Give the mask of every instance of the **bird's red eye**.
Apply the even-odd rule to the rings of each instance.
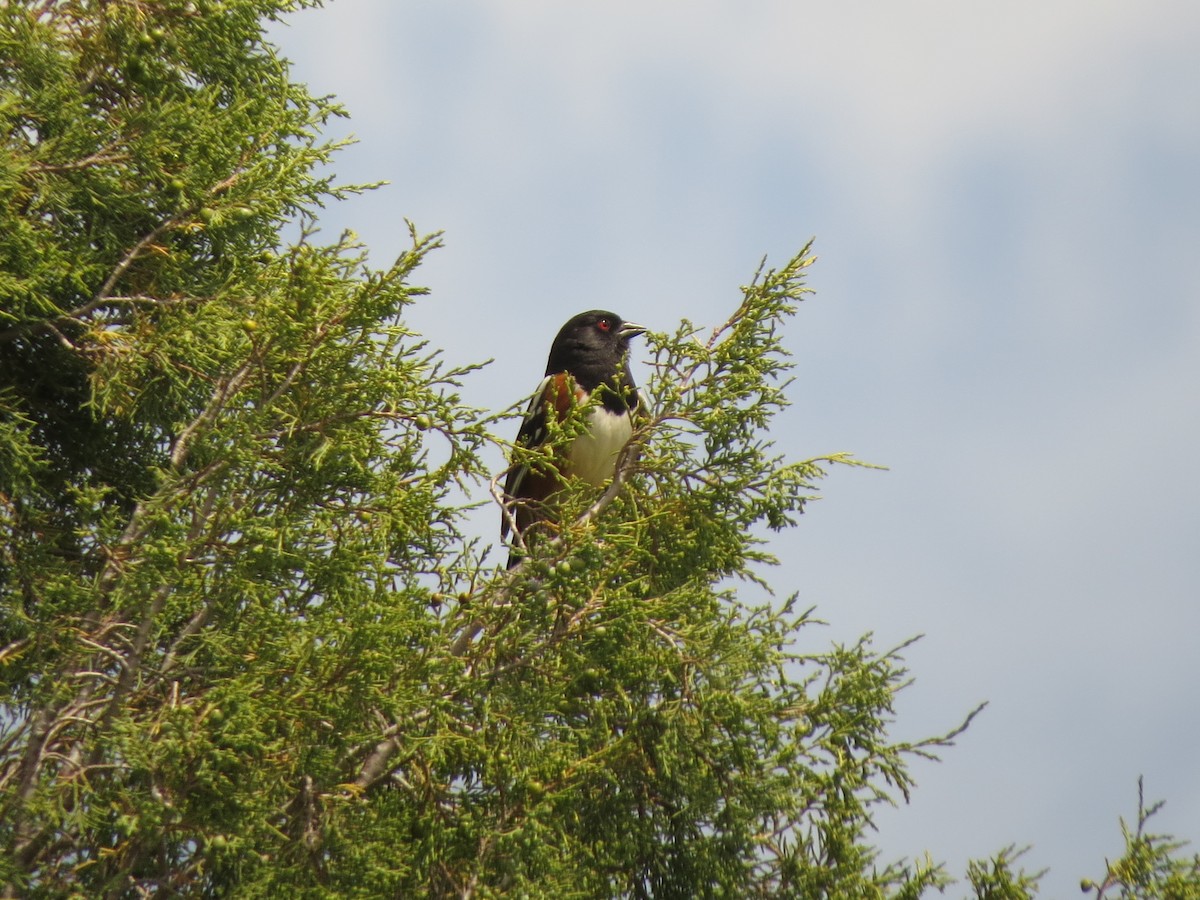
[[[597,320],[596,327],[602,331],[609,331],[612,326],[612,321],[606,318]]]

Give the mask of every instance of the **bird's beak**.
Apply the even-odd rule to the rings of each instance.
[[[619,338],[623,340],[628,340],[632,338],[645,333],[648,328],[635,323],[625,322],[617,333]]]

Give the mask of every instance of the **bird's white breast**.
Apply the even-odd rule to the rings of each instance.
[[[572,474],[598,487],[613,476],[618,455],[632,434],[632,423],[629,415],[613,415],[600,406],[590,411],[587,430],[573,441],[570,450],[570,466]]]

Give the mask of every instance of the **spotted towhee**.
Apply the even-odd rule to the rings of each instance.
[[[528,527],[551,516],[549,497],[572,476],[598,487],[613,476],[618,457],[633,432],[633,418],[640,401],[628,362],[631,339],[645,332],[645,327],[625,322],[613,312],[595,310],[575,315],[560,330],[552,344],[545,377],[535,393],[515,440],[519,447],[536,448],[548,438],[547,416],[552,415],[561,423],[574,405],[587,404],[595,394],[596,400],[588,412],[585,428],[551,467],[517,460],[509,470],[504,488],[505,506],[501,529],[502,540],[513,527],[519,537],[525,537]],[[510,554],[508,566],[513,567],[522,556],[516,548]]]

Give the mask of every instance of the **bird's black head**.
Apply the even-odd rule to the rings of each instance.
[[[642,326],[626,322],[613,312],[593,310],[576,315],[562,326],[552,345],[546,371],[547,375],[568,371],[584,388],[591,390],[601,383],[610,383],[627,368],[627,358],[631,339],[645,332]]]

